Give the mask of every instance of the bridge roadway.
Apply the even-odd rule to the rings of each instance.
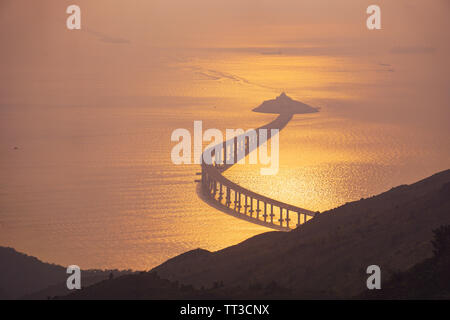
[[[256,135],[248,134],[248,132],[216,145],[204,151],[202,155],[201,176],[201,184],[202,192],[206,197],[207,202],[212,202],[217,207],[228,213],[232,213],[236,216],[241,216],[254,223],[278,230],[286,231],[290,231],[292,227],[297,227],[314,217],[318,213],[279,201],[254,192],[235,183],[226,178],[222,173],[244,158],[264,143],[272,138],[271,129],[278,129],[275,133],[275,135],[286,126],[293,116],[292,114],[280,114],[275,120],[259,128],[255,129]],[[212,159],[208,161],[203,161],[208,157]],[[296,221],[294,226],[289,222]],[[219,160],[217,164],[215,157]],[[264,134],[265,130],[269,134]]]

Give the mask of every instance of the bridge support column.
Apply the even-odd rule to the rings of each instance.
[[[256,217],[258,220],[259,218],[259,214],[261,210],[260,209],[260,202],[257,198],[256,200],[257,202]]]
[[[245,136],[245,154],[247,155],[249,153],[250,147],[250,140],[249,136]]]
[[[222,146],[223,152],[223,163],[224,165],[228,164],[228,160],[227,147],[225,140],[223,143],[223,148]]]
[[[301,223],[301,218],[300,220],[301,216],[301,213],[299,212],[297,212],[298,218],[297,227],[299,227]]]
[[[286,225],[289,229],[289,224],[290,220],[289,215],[289,209],[286,209],[286,217],[285,222],[286,220]]]
[[[267,220],[267,216],[268,218],[267,211],[267,204],[268,203],[264,202],[264,216],[263,214],[264,222],[268,221]]]
[[[259,148],[260,146],[259,131],[260,130],[257,130],[256,139],[255,143],[256,141],[256,148]]]
[[[213,189],[214,187],[213,191],[213,195],[215,198],[217,191],[217,181],[214,180],[213,185]]]
[[[274,212],[273,208],[273,204],[271,204],[271,212],[270,217],[270,221],[273,225]]]
[[[220,182],[219,184],[220,184],[219,192],[219,196],[218,198],[219,202],[221,202],[223,198],[223,186]]]
[[[254,213],[253,206],[253,199],[254,198],[250,197],[250,208],[249,212],[251,217],[253,216],[253,211]]]
[[[280,215],[278,221],[280,222],[280,226],[283,226],[283,209],[284,208],[280,207]]]
[[[240,213],[241,205],[241,193],[236,193],[238,194],[237,207],[236,207],[238,212]]]
[[[229,187],[226,187],[226,206],[229,207],[230,207],[231,201],[230,199],[231,195],[230,193],[231,191]]]
[[[234,137],[233,152],[234,150],[234,162],[232,163],[236,164],[238,161],[238,141],[237,137]]]
[[[244,210],[244,214],[247,214],[248,202],[248,197],[249,196],[245,195],[245,201]]]

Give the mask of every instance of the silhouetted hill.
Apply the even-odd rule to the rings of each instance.
[[[170,260],[154,269],[163,278],[198,287],[210,287],[214,282],[223,281],[226,287],[249,287],[252,283],[264,286],[274,281],[280,286],[292,290],[295,297],[308,298],[336,298],[353,297],[366,290],[366,267],[375,263],[381,267],[383,279],[387,280],[396,272],[404,271],[432,255],[431,245],[432,231],[441,225],[450,224],[450,169],[408,186],[404,185],[374,197],[353,202],[323,213],[299,228],[289,233],[271,232],[258,235],[239,244],[216,252],[188,253]]]
[[[274,281],[266,285],[255,283],[247,287],[237,286],[224,286],[223,282],[216,282],[209,288],[203,288],[197,289],[189,285],[181,285],[177,282],[161,279],[156,272],[144,272],[137,274],[123,276],[117,279],[109,279],[72,293],[65,297],[58,297],[58,299],[185,299],[196,299],[200,300],[215,299],[292,299],[300,297],[295,290],[282,287]],[[434,230],[434,238],[432,242],[434,255],[405,272],[395,273],[390,280],[383,284],[382,290],[367,290],[356,298],[361,299],[450,299],[450,224]],[[204,254],[204,251],[194,250],[189,255],[184,254],[171,262],[180,262],[185,258]]]
[[[43,263],[36,258],[18,252],[11,248],[0,247],[0,294],[2,299],[9,299],[18,298],[23,295],[31,293],[57,283],[63,281],[66,275],[66,271],[63,267],[52,264]]]
[[[449,252],[449,234],[436,237],[432,247],[433,231],[442,225],[450,225],[450,169],[408,186],[404,185],[374,197],[353,202],[323,213],[299,228],[290,232],[268,232],[249,239],[237,245],[215,252],[198,249],[174,257],[151,271],[116,277],[98,282],[79,291],[72,292],[63,299],[250,299],[339,298],[411,298],[448,297],[449,286],[448,265],[448,254],[444,256],[441,252]],[[30,291],[51,281],[58,281],[55,274],[62,277],[65,289],[66,270],[59,266],[44,264],[37,259],[20,254],[9,248],[2,248],[2,267],[9,276],[2,272],[2,284],[7,283],[8,287],[0,286],[0,292]],[[366,267],[373,264],[380,265],[382,274],[382,287],[387,291],[369,292],[366,288]],[[4,256],[9,262],[5,269]],[[18,271],[13,270],[15,265],[20,266]],[[25,279],[19,279],[25,273]]]
[[[36,258],[16,251],[12,248],[0,247],[0,299],[45,299],[52,296],[68,294],[69,292],[66,287],[66,280],[69,275],[66,272],[66,268],[58,265],[45,263]],[[87,286],[108,278],[111,272],[117,276],[131,272],[125,271],[109,270],[105,271],[99,270],[82,271],[82,285]]]

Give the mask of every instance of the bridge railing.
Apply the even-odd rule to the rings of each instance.
[[[202,166],[202,187],[204,191],[209,198],[229,208],[233,208],[237,212],[248,215],[253,218],[265,223],[270,227],[275,227],[278,229],[285,229],[290,230],[291,226],[290,221],[296,220],[296,226],[300,225],[316,215],[316,212],[305,209],[276,200],[244,188],[228,179],[221,174],[220,170],[213,165],[204,164]]]
[[[292,114],[281,114],[279,117],[267,125],[256,129],[256,134],[251,135],[247,133],[238,136],[209,148],[203,152],[201,162],[202,188],[205,194],[212,200],[238,213],[245,214],[269,227],[281,230],[291,230],[290,221],[294,220],[298,226],[316,215],[315,212],[282,202],[254,192],[248,189],[242,187],[223,176],[222,172],[240,161],[264,143],[271,139],[271,131],[266,131],[264,135],[259,134],[261,130],[276,129],[276,135],[292,118]],[[204,162],[207,156],[209,161]]]

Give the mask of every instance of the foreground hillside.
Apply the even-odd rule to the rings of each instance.
[[[375,263],[381,267],[382,279],[387,280],[395,273],[408,270],[416,264],[432,256],[431,241],[433,235],[432,231],[442,225],[450,224],[450,170],[446,170],[414,184],[400,186],[377,196],[350,203],[323,213],[303,226],[289,233],[271,232],[254,237],[238,245],[215,252],[197,250],[183,254],[170,260],[154,269],[162,278],[198,287],[209,287],[216,282],[222,282],[228,287],[259,285],[263,286],[274,281],[282,287],[289,288],[297,298],[340,298],[353,297],[366,290],[366,267]]]
[[[58,265],[45,263],[34,257],[18,252],[11,248],[4,247],[0,247],[0,299],[44,299],[58,295],[68,294],[69,292],[66,287],[66,280],[68,276],[66,272],[66,268]],[[129,271],[124,271],[110,270],[106,271],[100,270],[89,270],[82,271],[83,277],[83,285],[87,286],[103,280],[107,279],[111,273],[116,276],[129,273]]]
[[[365,292],[358,298],[367,299],[450,299],[450,224],[439,228],[434,231],[435,235],[432,242],[433,248],[433,257],[425,260],[406,271],[397,273],[383,286],[382,290],[374,290]]]
[[[118,277],[118,279],[108,279],[79,291],[76,291],[65,297],[58,297],[58,299],[198,299],[202,300],[213,299],[292,299],[299,298],[294,289],[289,289],[279,286],[276,282],[272,282],[267,285],[254,284],[247,287],[237,286],[226,286],[221,282],[214,283],[212,287],[196,289],[192,286],[184,285],[160,278],[155,271]],[[366,290],[354,298],[361,299],[450,299],[450,249],[450,224],[434,230],[434,236],[432,241],[433,249],[433,257],[426,260],[416,265],[407,271],[395,273],[392,278],[384,282],[381,290]]]
[[[353,202],[321,214],[301,227],[288,233],[280,232],[270,232],[252,238],[237,245],[215,252],[198,249],[182,254],[147,272],[119,276],[106,280],[107,273],[99,273],[94,285],[86,282],[86,272],[82,273],[84,290],[73,292],[64,298],[73,299],[240,299],[356,298],[449,298],[450,284],[447,272],[449,266],[450,238],[450,221],[450,169],[408,186],[400,186],[372,198]],[[29,297],[40,298],[65,295],[65,268],[46,264],[8,248],[0,248],[0,292],[9,294],[10,298],[19,297],[54,283],[50,288]],[[382,291],[370,292],[366,289],[366,267],[373,264],[380,265],[382,274]]]

